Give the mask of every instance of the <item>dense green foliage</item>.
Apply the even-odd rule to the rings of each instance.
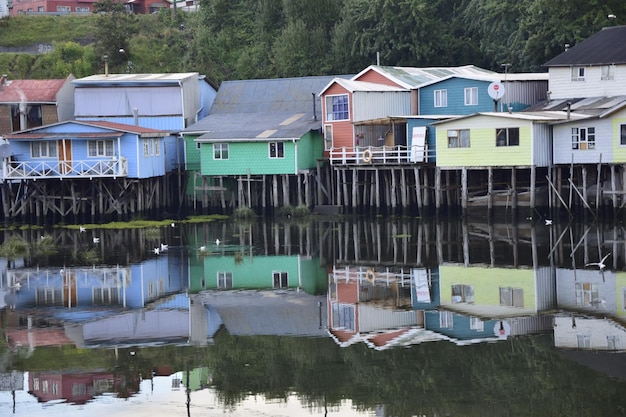
[[[16,78],[66,77],[68,71],[80,76],[104,71],[102,56],[108,55],[111,73],[129,71],[127,62],[132,60],[132,72],[175,72],[198,71],[218,83],[223,80],[355,73],[378,60],[384,65],[417,66],[453,66],[471,64],[501,72],[503,63],[511,64],[509,70],[514,72],[541,71],[543,63],[560,53],[567,42],[572,46],[606,26],[617,24],[626,17],[626,3],[619,0],[592,1],[586,0],[223,0],[201,0],[197,14],[164,10],[157,14],[136,16],[126,14],[114,0],[104,0],[96,4],[101,13],[90,16],[21,16],[0,21],[0,46],[31,45],[40,42],[54,42],[56,56],[0,53],[0,71]],[[608,19],[609,14],[617,15],[617,19]]]

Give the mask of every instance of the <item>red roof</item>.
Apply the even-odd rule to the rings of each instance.
[[[0,85],[0,103],[17,103],[21,102],[34,103],[49,103],[57,101],[56,96],[58,92],[66,82],[66,79],[51,79],[47,80],[10,80],[7,85]]]
[[[159,132],[163,133],[164,131],[145,127],[106,121],[102,121],[98,120],[99,121],[76,121],[82,123],[100,126],[102,127],[125,131],[135,133],[155,133]]]

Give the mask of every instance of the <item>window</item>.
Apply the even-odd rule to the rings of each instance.
[[[88,141],[88,157],[110,157],[114,156],[114,144],[113,140],[95,140],[93,141]]]
[[[57,6],[57,12],[71,12],[71,10],[70,6]]]
[[[439,318],[439,322],[440,328],[453,328],[453,313],[449,311],[440,311]]]
[[[38,6],[38,12],[43,12],[45,11],[43,6]]]
[[[460,284],[452,285],[451,287],[452,303],[474,303],[474,291],[473,286]]]
[[[496,146],[519,146],[519,128],[496,128]]]
[[[40,142],[31,142],[31,158],[57,158],[57,143],[50,141],[42,141]]]
[[[590,339],[590,335],[577,335],[578,348],[581,349],[590,349],[591,347]]]
[[[76,12],[79,13],[88,13],[90,12],[89,7],[81,7],[77,6],[76,8]]]
[[[229,157],[228,152],[229,152],[228,148],[229,148],[227,143],[216,143],[214,144],[213,145],[213,151],[214,159],[217,160],[225,160],[229,159]]]
[[[221,271],[217,273],[217,287],[220,289],[229,289],[233,288],[233,279],[232,272],[227,272]]]
[[[47,380],[43,380],[41,385],[43,394],[44,393],[48,393],[48,385],[49,385]]]
[[[333,144],[333,126],[331,125],[325,125],[324,128],[324,140],[325,148],[326,150],[330,150],[332,148]]]
[[[13,104],[11,108],[12,127],[13,131],[17,131],[42,126],[43,124],[42,109],[41,105],[23,105]],[[25,114],[25,120],[23,118]]]
[[[571,81],[584,81],[585,79],[585,68],[583,67],[572,67],[571,72]]]
[[[346,304],[332,303],[332,323],[333,329],[338,329],[355,330],[355,309],[353,305]]]
[[[273,288],[287,288],[288,286],[288,273],[286,272],[273,272]]]
[[[626,145],[626,124],[622,124],[621,126],[620,124],[620,145]]]
[[[156,156],[160,156],[160,143],[159,139],[155,138],[153,140],[152,138],[153,151],[153,155]]]
[[[39,382],[39,378],[35,377],[34,379],[33,377],[33,391],[38,391],[40,389]]]
[[[465,105],[477,105],[478,103],[478,88],[476,87],[473,87],[464,89]]]
[[[348,120],[349,118],[349,109],[348,105],[349,101],[347,93],[346,95],[328,96],[326,98],[326,117],[327,121]]]
[[[270,142],[269,145],[269,157],[272,158],[284,158],[284,142]]]
[[[72,386],[72,394],[73,396],[84,395],[86,394],[86,384],[84,383],[73,383]]]
[[[614,80],[615,64],[610,64],[612,65],[603,65],[601,68],[601,80]]]
[[[58,383],[57,381],[53,381],[51,385],[52,387],[52,394],[53,396],[57,396],[59,394],[58,389]]]
[[[620,348],[620,341],[619,336],[614,335],[610,335],[608,336],[607,337],[607,349],[610,350],[619,350]]]
[[[591,127],[586,128],[572,128],[572,149],[586,150],[589,149],[595,149],[595,128]]]
[[[578,306],[586,307],[594,305],[599,305],[600,299],[597,285],[587,282],[577,282],[575,286],[575,290],[576,304]]]
[[[523,290],[522,288],[500,287],[500,306],[524,307]]]
[[[484,331],[484,321],[477,317],[470,317],[470,328],[471,330],[480,331]]]
[[[470,148],[470,131],[467,129],[462,129],[460,130],[448,130],[447,134],[448,138],[448,148]]]
[[[447,107],[447,90],[435,90],[434,93],[434,107]]]
[[[92,299],[94,305],[120,305],[120,292],[119,288],[115,287],[107,288],[103,288],[94,287],[92,290]]]
[[[63,296],[61,288],[53,288],[39,287],[36,291],[36,305],[55,306],[63,306]]]
[[[196,149],[199,150],[201,149],[201,144],[200,142],[196,142]]]
[[[143,151],[144,157],[148,157],[150,154],[150,150],[149,141],[146,139],[144,139],[143,142]]]

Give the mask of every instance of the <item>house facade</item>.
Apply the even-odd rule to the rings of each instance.
[[[13,0],[13,7],[10,14],[14,16],[24,14],[54,14],[58,15],[65,14],[86,14],[93,13],[95,0]],[[143,14],[158,12],[160,9],[170,7],[170,3],[166,1],[136,0],[132,0],[123,2],[127,10],[132,13]]]
[[[0,135],[72,119],[74,111],[74,88],[71,82],[75,77],[71,75],[64,79],[38,80],[10,80],[4,74],[0,79]]]

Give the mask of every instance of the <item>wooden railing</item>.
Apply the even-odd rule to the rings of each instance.
[[[353,164],[362,165],[415,164],[434,162],[435,154],[433,149],[432,151],[426,146],[411,146],[395,145],[393,146],[366,146],[348,147],[330,148],[329,153],[330,163],[334,165],[342,165]]]
[[[128,175],[128,163],[126,158],[114,159],[107,159],[70,160],[66,161],[43,161],[39,162],[33,161],[22,162],[5,159],[2,172],[5,180],[29,179],[64,178],[107,178],[124,177]]]

